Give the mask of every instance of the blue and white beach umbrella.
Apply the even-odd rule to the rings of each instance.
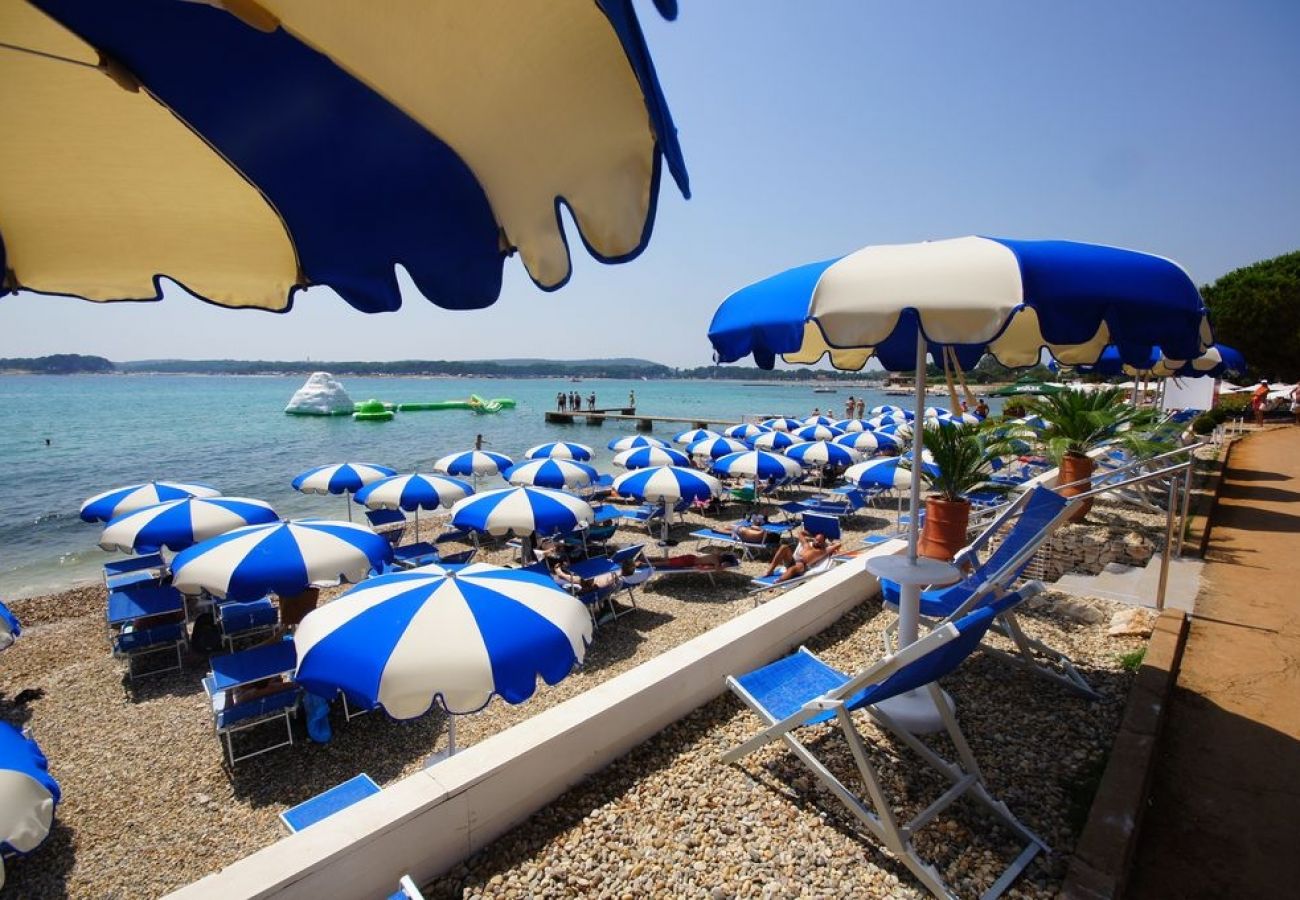
[[[804,418],[801,422],[801,426],[829,426],[833,425],[834,420],[827,415],[819,414],[815,414]]]
[[[770,432],[772,429],[761,425],[750,423],[742,423],[726,428],[723,433],[724,436],[738,440],[745,441],[756,437],[761,434]]]
[[[512,466],[502,474],[510,484],[560,489],[582,487],[590,484],[597,476],[597,472],[592,466],[568,459],[530,459]]]
[[[510,457],[495,452],[479,450],[471,450],[447,455],[437,460],[433,467],[436,472],[457,476],[471,476],[475,478],[499,474],[513,465],[513,461]]]
[[[271,506],[263,501],[247,498],[221,496],[212,498],[190,498],[170,501],[131,512],[110,521],[102,533],[99,544],[102,549],[126,552],[155,553],[165,548],[178,551],[237,528],[278,521],[279,516]]]
[[[857,462],[862,455],[855,449],[840,444],[824,441],[816,441],[793,446],[786,451],[787,456],[807,468],[819,468],[827,466],[847,466]]]
[[[582,661],[592,634],[592,620],[584,605],[544,574],[477,563],[451,570],[432,565],[375,578],[306,615],[294,635],[298,664],[294,680],[324,697],[339,691],[369,704],[380,704],[390,716],[406,720],[426,713],[437,700],[451,714],[467,714],[483,709],[495,694],[515,705],[534,695],[538,674],[551,686],[561,681]]]
[[[870,430],[870,426],[866,420],[854,418],[849,418],[834,422],[832,427],[837,429],[844,433],[853,432],[861,432],[865,430]]]
[[[761,424],[775,431],[782,432],[791,432],[801,427],[805,423],[796,419],[785,417],[771,418],[773,419],[764,420]]]
[[[568,459],[583,462],[593,459],[593,448],[583,444],[562,441],[547,443],[530,447],[523,454],[526,459]]]
[[[421,509],[429,510],[450,506],[459,500],[474,493],[474,488],[466,482],[444,475],[415,473],[392,476],[367,485],[355,494],[354,501],[372,509],[401,509],[409,512]]]
[[[950,417],[954,414],[948,408],[936,406],[929,406],[924,409],[923,413],[925,418],[946,417]]]
[[[56,807],[61,797],[60,787],[48,770],[48,762],[35,741],[27,737],[17,728],[5,722],[0,722],[0,889],[5,883],[3,858],[11,853],[26,854],[34,850],[45,840],[52,826]]]
[[[646,447],[670,447],[669,443],[661,439],[644,435],[633,435],[612,439],[607,446],[610,451],[619,452]]]
[[[901,413],[882,413],[867,420],[866,425],[872,429],[879,429],[883,427],[907,425],[911,419]]]
[[[885,449],[901,447],[902,442],[892,435],[877,431],[863,431],[846,433],[834,439],[834,443],[851,448],[860,452],[869,454]]]
[[[1041,431],[1050,427],[1050,423],[1042,417],[1037,415],[1033,415],[1028,417],[1013,419],[1008,423],[1039,431]]]
[[[662,466],[626,472],[613,480],[612,489],[620,495],[636,497],[646,501],[673,502],[680,500],[703,500],[721,494],[721,485],[716,478],[696,470],[673,466]]]
[[[0,601],[0,650],[7,649],[21,633],[21,625],[17,617],[4,603]]]
[[[369,484],[397,474],[395,470],[388,467],[365,463],[343,463],[316,467],[303,472],[293,479],[292,487],[300,492],[318,494],[335,494],[354,493]]]
[[[684,446],[688,446],[698,442],[714,438],[721,438],[723,435],[709,429],[697,429],[699,428],[680,432],[673,437],[673,442]]]
[[[204,541],[180,552],[172,561],[173,586],[187,595],[205,591],[219,598],[250,599],[272,592],[283,596],[297,594],[316,584],[335,584],[341,581],[359,582],[368,576],[370,570],[393,559],[390,542],[363,525],[319,519],[304,519],[240,528]]]
[[[783,480],[799,475],[802,467],[794,460],[785,455],[759,450],[750,450],[745,452],[730,454],[714,461],[712,465],[713,471],[722,474],[744,476],[758,481]]]
[[[622,451],[615,456],[612,461],[614,465],[630,470],[634,470],[659,466],[690,466],[690,458],[684,453],[674,448],[666,447],[641,447],[634,449]]]
[[[218,497],[221,492],[214,487],[204,484],[161,481],[147,483],[113,489],[87,499],[80,508],[80,516],[83,521],[91,522],[100,521],[105,522],[129,512],[171,500],[184,499],[190,497]]]
[[[742,452],[748,449],[747,445],[740,440],[719,436],[715,436],[690,443],[685,450],[690,456],[700,458],[716,459],[729,454]]]
[[[890,404],[873,406],[869,411],[872,417],[876,416],[890,414],[896,414],[908,416],[912,415],[911,411],[899,406]]]
[[[810,424],[797,429],[793,434],[805,441],[830,441],[844,432],[830,425],[820,424]]]
[[[758,436],[747,442],[751,449],[774,451],[779,451],[804,442],[802,438],[788,432],[780,431],[772,431]]]
[[[914,433],[912,425],[908,423],[896,424],[882,425],[874,429],[875,433],[885,435],[896,439],[900,441],[906,441],[911,439]]]
[[[912,480],[912,472],[908,464],[901,457],[889,457],[861,462],[848,468],[844,474],[844,481],[862,488],[874,486],[897,489],[904,489],[910,487]]]
[[[586,501],[561,491],[531,487],[516,487],[483,492],[459,501],[451,508],[451,522],[453,527],[502,535],[512,531],[519,535],[567,533],[594,520],[594,511]]]

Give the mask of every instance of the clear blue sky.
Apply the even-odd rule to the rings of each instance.
[[[327,291],[312,291],[288,316],[221,310],[181,296],[156,304],[97,305],[65,299],[12,298],[0,301],[0,357],[80,351],[119,360],[162,357],[207,358],[349,359],[638,356],[685,367],[710,362],[707,327],[715,306],[732,290],[788,266],[845,253],[860,246],[971,234],[1095,241],[1155,252],[1178,260],[1198,283],[1300,246],[1300,7],[1298,0],[1200,0],[1045,2],[1041,0],[777,2],[682,0],[679,20],[665,24],[645,1],[637,4],[683,146],[695,197],[685,202],[665,178],[654,236],[645,254],[627,265],[605,266],[590,260],[570,233],[576,267],[570,285],[551,295],[535,289],[516,259],[507,261],[503,296],[490,310],[455,314],[411,298],[397,314],[362,316]]]

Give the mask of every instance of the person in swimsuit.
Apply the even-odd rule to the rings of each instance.
[[[782,545],[774,555],[765,576],[769,577],[776,573],[778,568],[784,567],[777,579],[778,583],[786,581],[802,575],[815,566],[830,557],[839,550],[841,544],[829,542],[824,534],[818,533],[810,536],[806,530],[799,533],[797,546]]]

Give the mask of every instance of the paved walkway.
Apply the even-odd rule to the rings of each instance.
[[[1251,436],[1234,446],[1212,521],[1207,566],[1157,764],[1151,805],[1146,814],[1127,895],[1132,898],[1300,897],[1300,502],[1300,428],[1283,428]]]

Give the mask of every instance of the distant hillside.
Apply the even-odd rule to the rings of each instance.
[[[0,371],[43,374],[106,373],[116,371],[114,363],[102,357],[73,354],[58,354],[36,358],[0,358]]]
[[[145,360],[119,363],[118,370],[131,373],[202,374],[305,374],[317,371],[328,371],[336,375],[431,375],[493,377],[567,377],[572,376],[618,378],[671,377],[675,370],[661,364],[638,359],[576,360],[513,359],[454,361],[442,360],[348,361]]]

